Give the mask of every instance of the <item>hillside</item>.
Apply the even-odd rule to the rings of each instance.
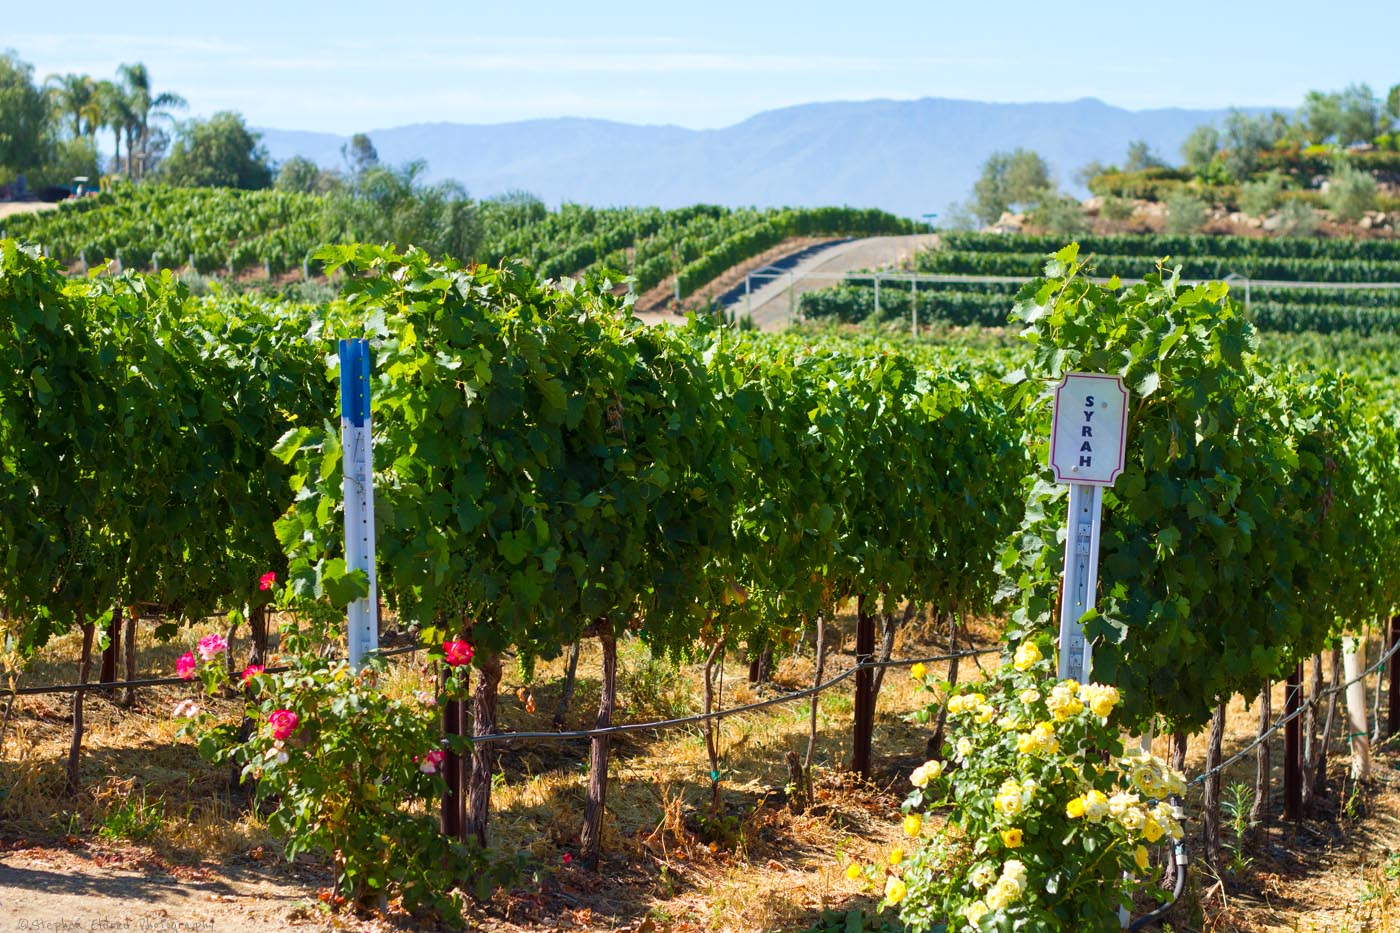
[[[694,131],[676,126],[643,126],[576,118],[479,125],[436,123],[367,130],[382,159],[394,163],[424,158],[431,178],[456,177],[478,198],[518,188],[532,191],[551,203],[570,201],[599,205],[650,204],[668,208],[697,203],[760,207],[847,204],[876,207],[909,217],[945,211],[951,202],[965,198],[989,153],[1015,145],[1035,149],[1047,159],[1062,185],[1072,190],[1074,172],[1089,161],[1117,159],[1131,140],[1146,140],[1154,150],[1173,157],[1194,126],[1222,119],[1223,111],[1172,109],[1129,111],[1089,98],[1066,103],[1004,104],[937,98],[908,101],[882,100],[816,103],[763,112],[730,127]],[[341,165],[340,148],[349,137],[265,128],[263,142],[276,161],[302,154],[326,166]]]

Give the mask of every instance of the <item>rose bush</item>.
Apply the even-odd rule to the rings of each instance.
[[[332,631],[313,625],[309,631],[284,628],[281,645],[289,669],[275,674],[252,665],[236,677],[246,699],[247,727],[220,719],[189,699],[174,711],[184,721],[182,734],[196,737],[201,754],[211,761],[235,763],[253,787],[256,800],[273,804],[268,826],[285,838],[287,858],[318,849],[336,865],[338,892],[363,907],[397,896],[409,911],[428,909],[451,916],[460,912],[454,891],[478,878],[490,881],[481,852],[464,846],[439,832],[438,806],[446,787],[440,772],[447,750],[466,751],[465,737],[444,738],[436,721],[433,694],[423,690],[403,699],[386,694],[378,684],[385,662],[374,654],[357,674],[344,661],[325,658],[319,648],[335,639]],[[210,696],[222,692],[230,680],[225,665],[216,660],[224,648],[207,639],[200,642],[201,663],[190,654],[180,659],[181,670],[198,676]],[[464,694],[468,666],[447,666],[446,690],[449,695]],[[452,649],[457,658],[470,657],[469,645]]]
[[[919,836],[923,844],[880,872],[886,876],[884,906],[897,908],[908,930],[958,930],[1117,931],[1119,905],[1129,905],[1148,865],[1148,845],[1182,836],[1167,795],[1184,793],[1184,779],[1154,755],[1125,753],[1114,713],[1121,699],[1114,687],[1054,680],[1051,662],[1028,640],[986,681],[958,686],[946,699],[952,754],[950,762],[930,761],[911,774],[912,790],[903,804],[905,833]],[[947,808],[944,827],[931,835],[921,814]],[[914,717],[924,723],[937,714],[937,698]],[[948,688],[925,674],[924,687],[936,694]]]

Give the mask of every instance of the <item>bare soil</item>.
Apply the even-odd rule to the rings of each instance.
[[[816,244],[829,241],[831,237],[797,237],[787,239],[762,253],[729,269],[720,276],[677,304],[674,299],[675,287],[675,276],[669,276],[657,286],[638,297],[634,307],[639,317],[648,323],[656,323],[666,320],[678,321],[688,309],[701,307],[742,281],[749,272]]]
[[[0,219],[13,215],[36,212],[41,210],[52,209],[57,205],[51,203],[39,201],[18,202],[0,201]]]

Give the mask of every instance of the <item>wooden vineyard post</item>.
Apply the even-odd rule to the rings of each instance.
[[[89,622],[81,626],[82,643],[77,690],[72,695],[72,735],[69,752],[66,782],[66,789],[69,797],[76,797],[80,784],[80,759],[84,725],[84,704],[85,686],[88,682],[91,665],[91,651],[94,638],[94,624]]]
[[[1301,700],[1302,666],[1300,661],[1289,674],[1286,682],[1285,705],[1285,715],[1291,717],[1285,725],[1284,746],[1284,820],[1296,820],[1301,819],[1302,801],[1301,748],[1301,723],[1298,715]]]
[[[463,784],[462,756],[449,747],[443,762],[442,772],[446,787],[441,804],[440,827],[443,834],[454,839],[465,841],[465,797],[462,790]],[[445,736],[460,736],[465,734],[465,701],[457,698],[444,698],[442,702],[442,731]]]
[[[855,697],[852,769],[863,777],[869,778],[871,773],[871,753],[873,733],[874,696],[874,671],[869,667],[857,671],[855,678]],[[856,661],[858,665],[868,664],[873,658],[875,635],[874,618],[866,613],[865,594],[857,596]]]
[[[1119,377],[1101,374],[1066,373],[1055,389],[1050,458],[1057,483],[1069,485],[1068,520],[1060,617],[1058,677],[1088,682],[1091,675],[1091,646],[1082,629],[1082,618],[1095,607],[1103,488],[1111,486],[1123,470],[1125,456],[1128,394]]]
[[[604,817],[606,808],[607,772],[610,749],[610,735],[594,735],[590,744],[589,781],[585,804],[584,819],[580,834],[580,845],[584,866],[596,869],[600,855]],[[599,620],[598,631],[603,653],[600,703],[594,729],[602,730],[611,726],[615,704],[617,651],[616,635],[611,621],[605,618]]]
[[[1400,664],[1400,655],[1392,654],[1387,661],[1388,681],[1387,737],[1393,737],[1400,733],[1400,680],[1397,680],[1396,671]],[[1390,624],[1389,650],[1393,652],[1400,643],[1400,616],[1391,616]]]
[[[117,673],[117,663],[121,645],[121,630],[123,609],[119,601],[117,605],[113,610],[111,619],[107,626],[107,642],[102,654],[101,665],[99,673],[99,683],[106,684],[115,682]]]

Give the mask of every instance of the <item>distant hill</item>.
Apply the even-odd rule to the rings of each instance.
[[[428,161],[430,178],[456,178],[479,198],[518,188],[534,192],[551,204],[567,201],[600,205],[653,205],[670,208],[699,202],[735,206],[811,206],[837,204],[877,207],[910,217],[945,211],[951,202],[965,199],[989,153],[1021,146],[1037,150],[1049,161],[1062,187],[1078,193],[1071,176],[1088,161],[1121,162],[1130,141],[1144,139],[1167,160],[1177,162],[1179,145],[1197,124],[1222,120],[1225,111],[1172,109],[1129,111],[1091,98],[1065,103],[1002,104],[935,98],[917,100],[816,103],[763,112],[735,125],[715,130],[628,124],[593,119],[565,118],[485,125],[433,123],[367,131],[384,162]],[[302,154],[325,166],[341,165],[340,148],[348,136],[262,128],[263,142],[276,161]]]

